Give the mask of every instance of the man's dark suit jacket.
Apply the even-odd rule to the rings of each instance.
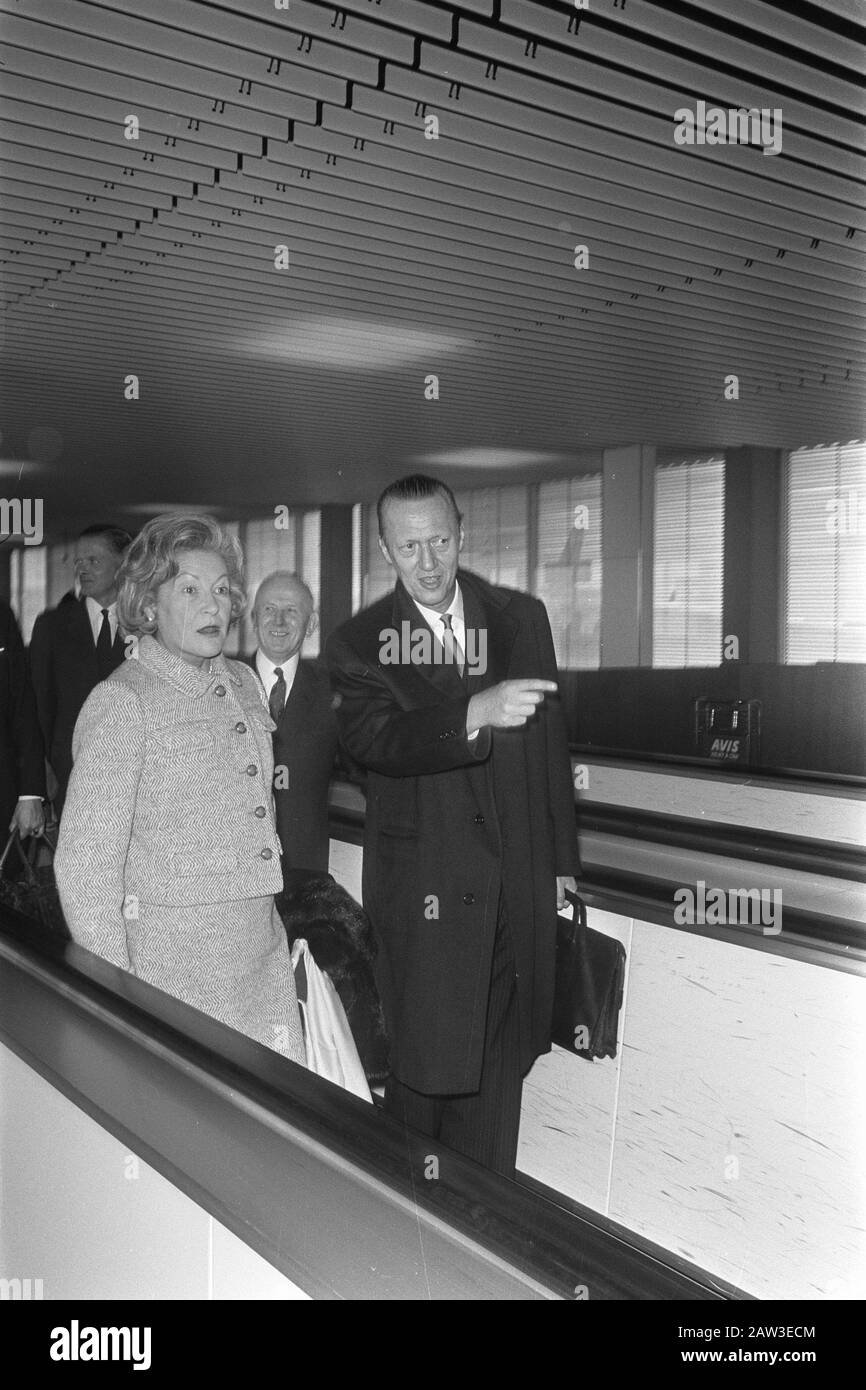
[[[299,664],[283,713],[273,737],[275,772],[275,809],[278,835],[282,846],[284,880],[287,890],[310,872],[327,874],[329,858],[328,791],[338,746],[338,736],[327,674],[315,664],[301,660]],[[248,659],[255,670],[254,656]],[[280,776],[280,767],[288,771]]]
[[[557,696],[548,696],[525,727],[481,730],[474,742],[465,736],[469,696],[504,679],[558,677],[548,618],[542,602],[459,572],[466,626],[487,634],[487,670],[462,680],[454,665],[388,664],[382,658],[388,631],[425,629],[424,619],[402,586],[341,626],[326,644],[341,738],[350,756],[368,771],[362,895],[378,939],[377,977],[392,1044],[392,1070],[398,1081],[430,1095],[460,1095],[479,1089],[493,946],[499,912],[504,909],[516,953],[521,1071],[550,1046],[556,942],[556,877],[579,874],[573,788],[565,728]]]
[[[59,789],[55,810],[61,809],[72,767],[72,738],[76,720],[87,697],[99,681],[96,647],[85,601],[69,594],[53,609],[45,611],[36,619],[29,649],[32,678],[47,756],[57,778]],[[124,660],[124,641],[118,628],[112,651],[112,670]]]
[[[0,853],[5,846],[8,834],[7,828],[20,795],[45,796],[45,775],[43,741],[40,731],[35,700],[27,667],[26,654],[15,618],[8,604],[0,599],[0,842]]]

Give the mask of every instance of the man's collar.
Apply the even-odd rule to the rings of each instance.
[[[85,597],[84,602],[88,612],[101,616],[103,606],[93,597],[89,595]],[[106,605],[109,615],[112,616],[116,608],[116,599]]]
[[[300,650],[292,656],[281,663],[276,663],[266,656],[260,646],[255,652],[255,668],[263,682],[268,685],[274,678],[274,672],[279,668],[282,672],[287,684],[297,671],[300,659]]]
[[[464,604],[459,582],[455,586],[455,591],[450,604],[444,613],[421,604],[418,600],[412,598],[413,602],[430,627],[438,633],[438,626],[446,613],[451,614],[452,618],[456,617],[459,622],[464,623]]]

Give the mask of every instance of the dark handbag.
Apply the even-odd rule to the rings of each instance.
[[[70,940],[71,936],[63,915],[52,864],[36,865],[39,841],[47,845],[53,859],[55,847],[44,830],[37,836],[32,836],[29,848],[25,848],[16,828],[10,835],[0,860],[0,903],[23,916],[39,922],[44,931],[56,939]],[[16,857],[20,871],[17,877],[9,877],[6,867],[13,845],[17,851]]]
[[[575,905],[572,920],[558,914],[555,994],[552,1033],[553,1042],[587,1060],[616,1056],[618,1023],[624,988],[626,955],[623,945],[615,939],[588,927],[585,903],[576,895],[566,889],[566,897]]]

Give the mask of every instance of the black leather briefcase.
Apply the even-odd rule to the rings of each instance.
[[[558,915],[557,930],[556,981],[552,1033],[553,1042],[587,1060],[616,1056],[619,1012],[622,1004],[625,977],[626,951],[619,941],[588,927],[585,904],[578,896],[566,890],[566,897],[575,906],[572,919]]]

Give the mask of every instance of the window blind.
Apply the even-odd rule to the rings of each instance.
[[[559,669],[597,669],[600,665],[600,630],[602,575],[602,474],[596,473],[543,483],[538,488],[537,570],[534,592],[545,604],[549,615]]]
[[[658,465],[655,470],[653,539],[653,666],[675,668],[717,666],[721,664],[722,648],[724,554],[724,458],[715,457]]]
[[[784,533],[783,658],[786,664],[811,664],[819,661],[866,662],[866,441],[796,450],[787,455],[784,491]]]

